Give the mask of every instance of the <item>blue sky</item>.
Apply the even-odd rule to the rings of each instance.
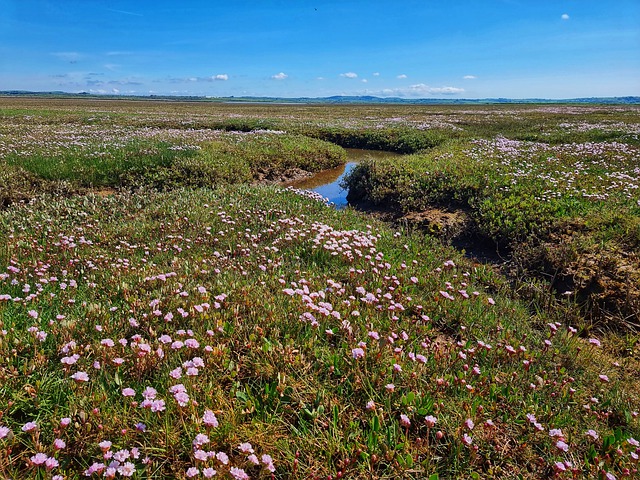
[[[576,97],[640,95],[640,0],[414,0],[375,1],[179,0],[0,0],[0,90],[18,90],[171,95],[317,97],[335,95],[367,95],[415,98],[572,98]]]

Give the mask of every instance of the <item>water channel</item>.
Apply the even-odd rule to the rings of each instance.
[[[340,186],[342,179],[361,161],[367,158],[378,159],[399,156],[397,153],[381,151],[358,149],[345,149],[347,153],[347,161],[345,164],[335,168],[319,172],[310,177],[288,183],[285,185],[300,189],[311,190],[320,194],[334,204],[335,208],[340,209],[345,208],[348,204],[346,197],[348,192]]]

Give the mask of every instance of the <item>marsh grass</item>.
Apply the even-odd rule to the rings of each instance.
[[[195,190],[37,201],[2,214],[3,264],[2,292],[14,300],[0,303],[2,327],[2,424],[12,430],[13,439],[4,438],[4,475],[36,478],[42,470],[28,460],[41,450],[61,463],[53,470],[72,478],[103,460],[98,443],[110,439],[113,451],[139,449],[140,459],[129,457],[139,477],[185,476],[188,468],[212,465],[223,474],[232,464],[259,478],[262,467],[251,465],[237,447],[249,441],[257,452],[272,455],[278,475],[305,478],[340,474],[349,477],[429,476],[510,475],[538,478],[552,470],[554,461],[569,461],[584,475],[633,467],[625,439],[638,436],[636,383],[621,381],[628,360],[616,367],[606,353],[580,339],[564,325],[545,326],[543,316],[532,324],[526,308],[508,297],[508,285],[484,267],[472,267],[452,251],[421,235],[395,231],[352,212],[339,212],[291,192],[241,186],[214,190]],[[227,466],[217,460],[195,461],[192,443],[198,433],[207,433],[211,443],[201,448],[225,452],[231,459]],[[166,409],[155,413],[144,407],[141,391],[153,386]],[[618,428],[622,433],[607,446],[584,438],[586,428],[595,428],[604,439]],[[557,450],[547,430],[558,427],[571,447],[567,454]],[[592,446],[599,455],[623,449],[599,466],[582,460]],[[220,424],[214,428],[201,424],[204,410],[214,410]],[[181,407],[170,387],[183,384],[189,400]],[[20,430],[29,420],[38,423],[38,437]],[[185,365],[197,357],[203,359],[195,377]],[[67,446],[56,454],[51,446],[55,438],[62,438]],[[73,382],[72,373],[88,372],[89,382]],[[534,414],[544,429],[539,432],[524,416]],[[600,373],[611,378],[606,390],[600,387]],[[73,419],[63,430],[57,424],[63,416]],[[78,359],[68,367],[60,361],[76,354]],[[438,419],[433,429],[424,422],[428,415]],[[133,388],[135,397],[122,397],[123,388]],[[494,285],[490,296],[483,285]]]
[[[383,128],[383,140],[400,130],[434,128],[436,133],[414,133],[418,143],[433,135],[433,149],[415,156],[365,164],[353,182],[379,200],[410,209],[443,202],[486,213],[475,218],[508,239],[515,232],[540,238],[558,221],[566,222],[561,234],[571,236],[561,260],[586,258],[583,252],[598,243],[604,251],[612,243],[637,248],[637,213],[620,184],[603,200],[572,199],[565,194],[542,201],[539,177],[574,167],[578,152],[561,150],[556,163],[544,163],[527,142],[505,153],[484,126],[494,120],[511,135],[561,128],[579,113],[603,123],[607,109],[499,109],[359,108],[227,106],[133,102],[26,102],[22,107],[3,99],[1,184],[10,190],[0,220],[0,474],[9,478],[210,478],[284,478],[604,478],[637,476],[639,425],[638,345],[633,335],[592,336],[589,321],[571,316],[571,298],[537,310],[492,267],[470,262],[436,239],[406,227],[394,227],[352,210],[336,211],[304,192],[246,184],[297,169],[313,171],[343,160],[343,150],[318,139],[298,136],[303,129],[344,131]],[[594,173],[573,181],[600,194],[598,176],[633,163],[623,150],[594,157]],[[106,195],[69,195],[92,181],[125,187]],[[113,157],[101,164],[89,158],[98,144]],[[244,132],[205,128],[228,120]],[[511,174],[524,164],[529,169],[514,187]],[[533,225],[530,209],[543,208],[540,226]],[[623,110],[611,122],[636,118]],[[528,199],[527,208],[512,200],[515,194]],[[55,163],[70,158],[76,169]],[[441,141],[442,129],[452,131],[451,138]],[[474,129],[484,141],[470,141]],[[540,293],[549,286],[537,280]]]

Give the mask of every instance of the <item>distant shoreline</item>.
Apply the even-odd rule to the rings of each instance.
[[[473,99],[425,98],[412,99],[393,97],[354,96],[306,97],[287,98],[283,97],[219,97],[197,96],[145,95],[109,95],[85,93],[13,91],[0,91],[0,96],[15,98],[25,97],[46,98],[60,98],[106,100],[119,100],[195,102],[204,102],[234,104],[270,104],[287,105],[310,104],[377,104],[381,105],[390,104],[423,105],[485,105],[508,104],[570,104],[631,105],[640,105],[640,96],[608,97],[595,97],[564,99],[549,99],[539,98],[521,99],[499,98]]]

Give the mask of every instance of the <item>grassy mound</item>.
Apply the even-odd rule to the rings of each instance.
[[[346,181],[351,197],[387,207],[391,205],[405,212],[421,211],[434,206],[463,211],[474,221],[469,224],[475,234],[492,240],[498,246],[512,252],[515,263],[530,275],[535,272],[549,274],[560,293],[567,291],[583,306],[589,321],[616,328],[639,328],[637,320],[640,316],[640,291],[633,287],[640,282],[640,199],[638,193],[640,186],[640,148],[617,142],[550,144],[511,140],[501,137],[490,141],[453,142],[424,154],[361,164]]]

